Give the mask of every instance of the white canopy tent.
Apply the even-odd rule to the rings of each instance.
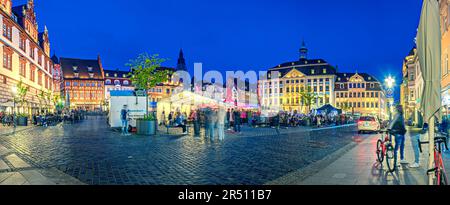
[[[421,108],[424,115],[424,121],[429,124],[429,168],[430,169],[434,168],[434,150],[435,122],[436,118],[439,118],[442,99],[441,98],[441,34],[439,4],[437,0],[424,0],[422,10],[420,24],[417,37],[417,47],[420,64],[424,82],[424,89],[422,97]],[[431,186],[433,183],[433,176],[429,175],[429,182]]]

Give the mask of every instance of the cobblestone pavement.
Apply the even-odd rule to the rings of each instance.
[[[7,136],[0,136],[0,145],[11,150],[27,163],[33,166],[45,170],[57,169],[87,184],[100,185],[144,184],[159,185],[208,185],[212,184],[253,185],[259,185],[278,178],[304,167],[319,160],[349,144],[362,141],[359,136],[353,136],[356,132],[355,127],[346,127],[338,129],[328,129],[312,131],[303,128],[283,130],[280,136],[276,135],[274,130],[269,128],[245,129],[243,134],[239,135],[228,134],[224,142],[212,141],[203,137],[171,135],[161,135],[153,137],[135,136],[122,136],[107,127],[104,118],[90,118],[82,123],[73,125],[62,125],[46,128],[41,127]]]

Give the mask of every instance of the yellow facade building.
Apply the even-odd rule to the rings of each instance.
[[[365,73],[338,73],[337,76],[335,89],[336,97],[336,106],[345,112],[361,116],[376,116],[381,119],[388,119],[389,115],[387,105],[388,99],[386,98],[386,94],[381,83],[377,79],[370,75]]]
[[[304,113],[309,113],[310,110],[319,108],[328,104],[335,105],[335,99],[334,90],[336,69],[332,66],[322,59],[308,59],[307,56],[308,49],[306,47],[304,42],[302,47],[300,50],[300,57],[298,61],[284,63],[269,69],[267,79],[258,81],[258,90],[262,109],[266,110],[270,110],[274,112],[280,111]],[[302,97],[302,93],[309,90],[316,96],[311,105],[307,104]]]

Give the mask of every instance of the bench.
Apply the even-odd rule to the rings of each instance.
[[[178,126],[174,126],[173,123],[169,123],[168,125],[163,125],[165,126],[167,131],[165,132],[168,134],[169,134],[169,130],[175,128],[181,128],[182,130],[182,127]],[[188,135],[190,132],[190,128],[192,127],[188,124],[186,124],[186,128]]]

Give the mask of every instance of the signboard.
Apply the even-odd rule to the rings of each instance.
[[[145,96],[146,96],[146,94],[144,90],[137,90],[136,92],[135,90],[136,96],[142,96],[140,97]]]
[[[129,123],[132,127],[136,127],[136,120],[145,116],[147,112],[146,111],[147,108],[146,103],[146,97],[138,96],[137,97],[133,91],[111,91],[111,97],[109,105],[109,122],[111,127],[117,128],[122,126],[121,117],[121,111],[126,104],[129,111]]]

